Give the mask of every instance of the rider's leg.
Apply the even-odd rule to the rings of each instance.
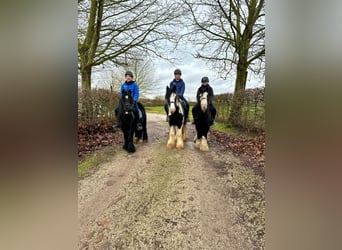
[[[211,114],[210,126],[214,124],[215,119],[216,115],[216,110],[215,106],[211,103],[210,105],[209,103],[209,107]]]
[[[189,117],[188,119],[189,111],[189,104],[185,98],[183,96],[184,105],[185,103],[185,107],[184,114],[186,123],[187,122],[189,122]]]
[[[137,128],[139,130],[141,130],[143,128],[142,125],[142,113],[138,106],[137,102],[135,102],[135,110],[138,117]]]

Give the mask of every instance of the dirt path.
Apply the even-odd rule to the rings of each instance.
[[[204,153],[195,149],[192,140],[195,134],[194,125],[188,124],[189,140],[185,143],[185,150],[166,150],[166,144],[168,137],[168,127],[164,116],[153,114],[148,114],[148,124],[149,142],[145,144],[138,144],[136,153],[128,154],[118,147],[111,161],[101,165],[95,173],[79,181],[79,199],[78,203],[79,225],[79,249],[232,249],[264,249],[264,213],[265,209],[264,192],[264,177],[242,164],[239,159],[234,157],[228,152],[224,154],[216,153],[221,145],[216,145],[209,140],[210,151]]]

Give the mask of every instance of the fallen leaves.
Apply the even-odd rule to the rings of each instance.
[[[259,167],[265,167],[265,132],[259,135],[254,137],[253,139],[249,139],[244,135],[233,136],[219,131],[213,130],[209,132],[215,137],[217,142],[224,146],[225,150],[231,151],[234,155],[238,156],[242,156],[246,158],[248,162],[256,165]]]
[[[81,157],[92,153],[101,148],[106,146],[110,146],[116,143],[122,143],[122,136],[112,127],[113,123],[110,121],[105,121],[96,124],[78,123],[78,156]]]

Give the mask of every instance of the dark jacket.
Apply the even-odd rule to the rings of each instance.
[[[205,86],[204,85],[200,85],[202,86],[198,89],[196,97],[197,97],[197,101],[199,104],[200,100],[200,94],[206,92],[208,92],[208,104],[212,104],[213,99],[214,97],[214,93],[212,88],[209,84]]]
[[[122,96],[122,91],[124,90],[128,92],[128,90],[131,90],[134,101],[137,102],[139,98],[139,89],[138,85],[134,81],[128,82],[125,81],[121,86],[120,92],[120,96]]]
[[[180,96],[181,97],[183,97],[185,89],[185,84],[183,80],[181,79],[178,81],[175,80],[177,79],[172,79],[174,80],[170,82],[170,88],[172,89],[173,86],[176,86],[176,94]]]

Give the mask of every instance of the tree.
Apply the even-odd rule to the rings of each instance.
[[[177,42],[174,32],[172,20],[175,20],[179,13],[179,9],[175,1],[155,0],[89,0],[78,2],[79,17],[78,38],[79,69],[81,74],[82,89],[91,89],[91,76],[92,68],[105,62],[111,62],[115,65],[128,66],[128,61],[146,54],[154,56],[163,57],[162,48],[164,48],[163,41],[172,42]]]
[[[192,42],[199,47],[195,57],[208,61],[214,69],[218,71],[224,79],[234,70],[236,74],[234,96],[229,119],[230,123],[235,126],[238,125],[239,120],[243,103],[243,95],[246,85],[248,70],[258,74],[264,72],[264,68],[265,44],[264,40],[265,36],[265,19],[264,0],[246,0],[242,1],[238,0],[184,0],[186,6],[190,14],[194,29],[188,34]]]
[[[124,75],[127,70],[132,70],[134,77],[134,81],[138,84],[139,88],[139,93],[140,97],[146,97],[153,89],[156,83],[153,77],[152,63],[149,60],[135,59],[128,62],[128,67],[121,67],[117,70],[112,72],[111,77],[110,83],[111,89],[115,91],[119,91],[122,83],[125,80]]]

